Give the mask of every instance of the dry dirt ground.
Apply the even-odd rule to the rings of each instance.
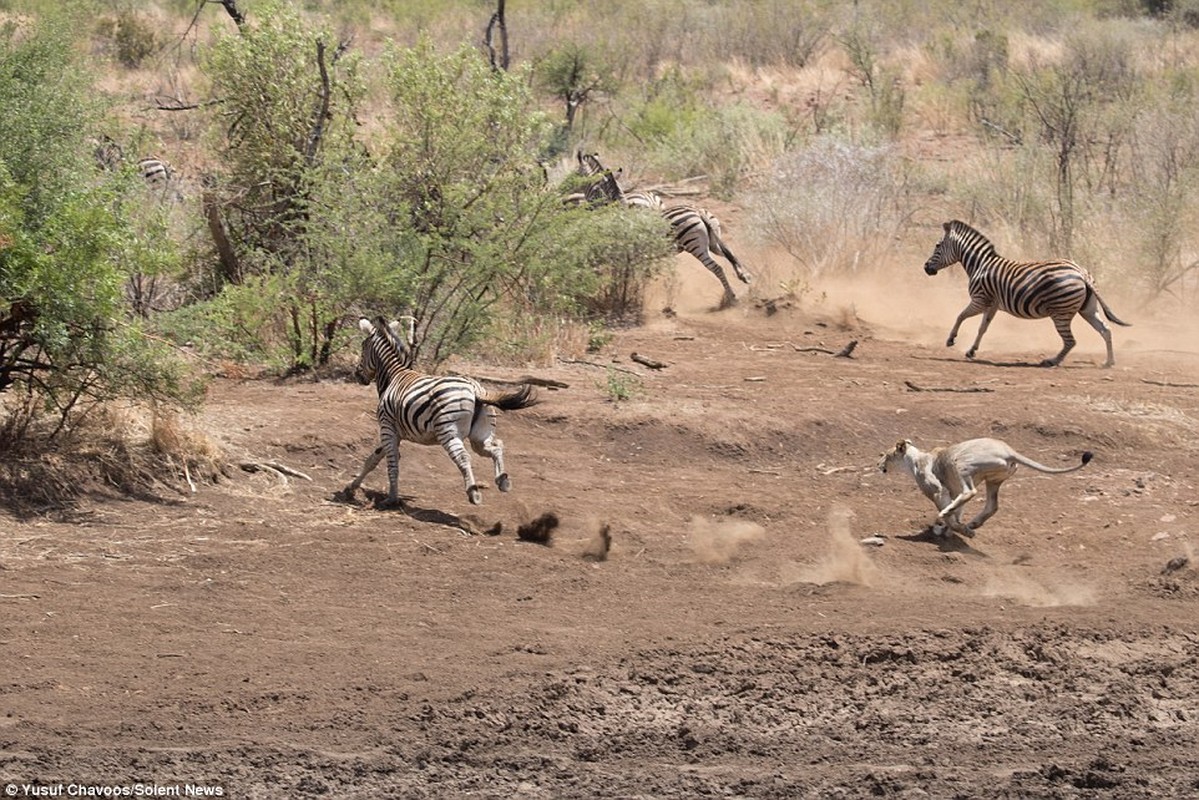
[[[946,280],[947,309],[897,299],[877,322],[828,301],[768,314],[750,302],[721,313],[688,307],[617,334],[603,354],[535,370],[459,364],[478,376],[513,379],[529,372],[570,385],[499,421],[515,490],[470,507],[455,469],[440,450],[405,445],[401,479],[406,510],[375,508],[387,478],[380,468],[353,504],[334,499],[375,443],[372,389],[345,382],[217,381],[199,424],[236,460],[277,461],[312,479],[236,471],[222,481],[145,500],[93,497],[69,514],[0,523],[0,783],[221,788],[228,797],[446,797],[1178,797],[1199,795],[1199,582],[1195,566],[1199,359],[1193,340],[1149,319],[1116,332],[1118,366],[1104,371],[1097,337],[1078,320],[1080,347],[1059,370],[1025,367],[1055,347],[1051,324],[997,319],[979,362],[962,358],[975,324],[952,351],[940,344],[964,293]],[[998,436],[1048,465],[1068,465],[1089,449],[1096,459],[1080,472],[1052,477],[1025,470],[1005,485],[1000,512],[971,540],[930,538],[932,507],[905,476],[876,472],[877,456],[899,437],[930,447],[980,435]],[[517,540],[517,526],[549,511],[561,520],[549,547]],[[607,560],[589,559],[602,525],[611,531]],[[852,359],[796,348],[837,348],[858,339]],[[633,351],[670,365],[655,372],[629,359]]]

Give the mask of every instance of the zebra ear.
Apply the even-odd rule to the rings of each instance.
[[[362,316],[359,321],[359,327],[362,332],[367,335],[371,335],[374,331],[373,325],[369,319]]]
[[[896,443],[895,448],[895,453],[901,454],[905,452],[907,447],[910,443],[910,440],[901,440]]]
[[[952,222],[944,222],[943,226],[945,233],[949,234],[951,227]]]

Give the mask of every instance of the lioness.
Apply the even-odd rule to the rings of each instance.
[[[892,467],[899,467],[911,474],[922,492],[936,505],[939,511],[934,529],[934,535],[944,535],[945,526],[965,536],[971,536],[998,510],[998,492],[1003,481],[1012,476],[1021,464],[1042,472],[1056,474],[1076,471],[1091,461],[1093,454],[1089,451],[1082,453],[1080,465],[1066,468],[1047,467],[1020,454],[1003,441],[992,438],[976,438],[927,452],[920,451],[910,440],[900,441],[880,458],[878,468],[885,473]],[[977,494],[976,480],[986,483],[987,497],[985,507],[971,522],[963,526],[960,518],[962,506]]]

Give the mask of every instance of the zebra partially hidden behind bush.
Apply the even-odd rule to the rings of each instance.
[[[628,207],[647,209],[661,214],[670,225],[672,238],[678,252],[686,252],[698,260],[722,283],[723,295],[719,308],[726,308],[736,303],[736,296],[722,266],[714,260],[713,253],[726,258],[732,266],[737,277],[745,284],[752,283],[752,277],[722,239],[720,222],[715,215],[703,208],[689,204],[679,203],[666,206],[660,194],[650,191],[623,192],[614,172],[603,167],[596,154],[579,151],[577,155],[580,175],[597,178],[585,188],[584,196],[587,203],[605,202],[620,202]]]
[[[962,322],[971,316],[983,315],[975,341],[966,353],[967,358],[974,358],[983,336],[996,313],[1001,310],[1019,318],[1032,319],[1051,317],[1063,344],[1059,354],[1041,362],[1041,366],[1052,367],[1059,365],[1076,344],[1070,326],[1076,313],[1080,315],[1105,339],[1107,357],[1104,368],[1115,364],[1111,331],[1098,316],[1100,307],[1109,321],[1122,326],[1131,325],[1116,317],[1099,295],[1089,272],[1070,260],[1023,262],[1002,258],[988,239],[965,222],[954,220],[943,224],[944,235],[925,264],[924,271],[931,276],[960,261],[967,273],[970,302],[956,319],[945,345],[953,346]]]
[[[502,492],[508,492],[512,486],[504,465],[502,441],[495,434],[496,409],[515,410],[529,407],[537,402],[532,387],[526,384],[511,392],[490,392],[479,383],[467,377],[426,375],[412,368],[410,343],[400,339],[398,322],[390,323],[380,316],[373,322],[366,318],[360,319],[359,326],[365,336],[355,376],[363,385],[375,382],[378,392],[377,416],[381,443],[367,459],[360,474],[338,494],[342,498],[351,499],[364,479],[386,455],[389,483],[386,505],[401,505],[398,492],[399,444],[403,440],[425,445],[441,444],[462,475],[469,503],[478,505],[482,499],[481,486],[476,484],[465,442],[469,442],[474,451],[494,461],[496,487]]]

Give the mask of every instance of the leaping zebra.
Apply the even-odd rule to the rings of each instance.
[[[948,336],[946,346],[953,346],[962,321],[976,315],[983,315],[975,341],[966,354],[967,358],[973,358],[991,321],[999,309],[1024,320],[1051,317],[1064,346],[1055,357],[1042,361],[1041,366],[1058,366],[1076,343],[1070,328],[1073,317],[1078,313],[1104,338],[1107,354],[1105,368],[1115,364],[1111,332],[1099,317],[1100,307],[1109,321],[1122,326],[1131,325],[1116,317],[1099,295],[1089,272],[1070,260],[1022,262],[1005,259],[996,252],[993,244],[981,233],[962,221],[955,220],[944,223],[944,234],[923,269],[930,277],[944,268],[960,262],[967,273],[970,302],[959,315]]]
[[[359,319],[359,327],[366,336],[355,374],[361,384],[376,383],[379,396],[377,410],[381,443],[367,459],[360,474],[341,491],[340,496],[350,498],[383,457],[387,457],[389,488],[386,505],[398,505],[399,442],[404,440],[424,445],[440,444],[461,472],[470,504],[480,504],[482,487],[475,483],[470,457],[463,440],[468,440],[475,452],[494,461],[496,486],[502,492],[509,491],[511,483],[504,466],[502,441],[495,434],[496,409],[513,410],[529,407],[537,402],[531,386],[526,384],[511,392],[490,392],[477,382],[466,377],[425,375],[411,367],[411,350],[399,339],[396,322],[390,325],[380,316],[373,322],[366,318]]]
[[[586,154],[579,152],[578,157],[580,174],[587,176],[603,176],[586,187],[585,196],[587,202],[621,202],[628,207],[648,209],[662,214],[671,227],[672,238],[678,252],[686,252],[698,260],[721,282],[723,293],[720,309],[727,308],[736,302],[736,297],[721,265],[713,259],[713,254],[722,256],[730,262],[738,279],[747,284],[752,281],[752,277],[722,239],[719,221],[715,215],[701,207],[680,203],[666,206],[660,194],[652,191],[623,192],[613,172],[603,167],[596,154]]]

